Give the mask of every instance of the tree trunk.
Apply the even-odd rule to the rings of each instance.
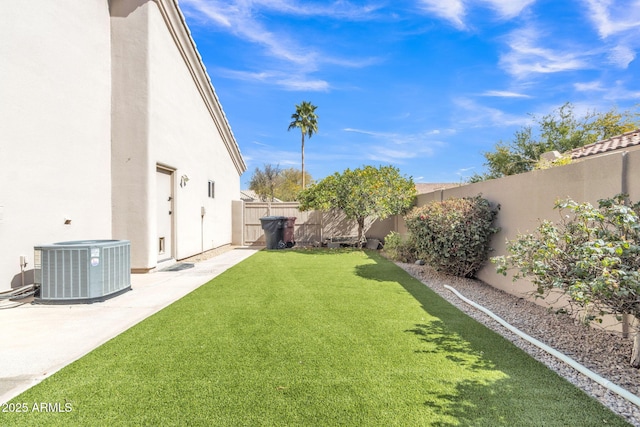
[[[304,133],[302,133],[301,155],[301,163],[302,183],[302,190],[306,189],[305,188],[305,182],[304,163],[304,141],[305,143]]]
[[[635,368],[640,368],[640,331],[636,330],[635,334],[634,335],[634,340],[632,353],[631,358],[631,366]]]
[[[363,239],[363,233],[365,218],[362,217],[357,219],[358,225],[358,236],[357,247],[362,249],[363,245],[362,243]]]

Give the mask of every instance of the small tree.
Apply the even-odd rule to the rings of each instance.
[[[587,316],[587,320],[601,321],[601,315],[612,314],[621,319],[620,315],[630,315],[640,322],[640,204],[629,204],[623,194],[613,198],[600,200],[598,209],[587,203],[579,204],[570,199],[556,203],[555,208],[559,210],[561,218],[557,225],[548,220],[542,221],[533,234],[520,235],[514,240],[507,242],[508,256],[497,257],[492,260],[498,265],[498,272],[504,274],[512,268],[518,271],[514,276],[514,281],[522,277],[528,277],[537,288],[537,293],[544,296],[554,289],[564,292],[571,300],[581,307],[593,310],[598,316]],[[637,321],[631,363],[636,368],[640,367],[640,340]]]
[[[271,215],[271,204],[275,197],[276,188],[277,188],[281,180],[281,172],[278,166],[274,166],[270,164],[265,164],[263,170],[256,168],[250,180],[249,189],[255,192],[259,196],[262,201],[268,201],[268,215]]]
[[[298,195],[302,189],[302,173],[300,169],[294,168],[290,168],[281,170],[281,179],[276,189],[275,194],[277,198],[283,201],[297,201]],[[306,183],[312,183],[314,178],[307,172],[304,173]]]
[[[383,219],[396,214],[403,214],[413,205],[416,194],[415,186],[412,179],[401,176],[398,169],[392,166],[381,166],[377,168],[370,166],[353,170],[347,169],[342,174],[336,173],[322,180],[318,183],[301,192],[299,198],[301,210],[317,209],[324,210],[335,208],[342,210],[347,218],[355,220],[358,225],[358,242],[364,243],[364,226],[366,218]]]

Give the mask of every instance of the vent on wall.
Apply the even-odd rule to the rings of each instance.
[[[35,301],[45,303],[63,303],[92,302],[108,298],[130,289],[131,285],[130,260],[130,242],[123,240],[88,240],[63,242],[35,247],[34,265],[35,271],[35,283],[40,285],[40,295]]]

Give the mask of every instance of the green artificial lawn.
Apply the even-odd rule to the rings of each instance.
[[[14,399],[12,403],[26,403],[28,413],[0,413],[0,425],[71,425],[295,426],[626,426],[625,421],[498,335],[468,317],[392,263],[373,252],[341,250],[261,251],[162,311],[149,318]],[[31,409],[40,402],[51,403],[55,412],[38,412]]]

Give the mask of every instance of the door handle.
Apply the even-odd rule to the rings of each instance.
[[[172,213],[172,211],[169,211],[169,215],[173,214]]]

